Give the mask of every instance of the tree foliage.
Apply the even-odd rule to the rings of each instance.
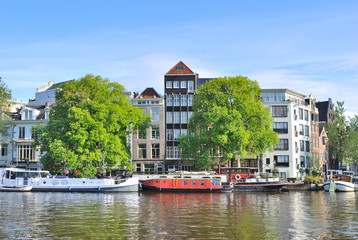
[[[327,123],[328,145],[328,149],[329,153],[335,157],[339,161],[340,165],[345,164],[349,164],[358,160],[358,116],[356,115],[352,118],[347,119],[345,113],[344,102],[337,101],[337,104],[335,108],[335,121]]]
[[[40,145],[41,153],[41,161],[44,167],[54,173],[58,173],[64,170],[67,170],[74,174],[85,176],[87,170],[89,176],[95,176],[98,170],[104,168],[108,170],[116,166],[127,167],[130,171],[133,167],[129,161],[130,157],[130,151],[127,141],[127,137],[135,128],[146,128],[150,120],[150,116],[144,115],[141,109],[137,107],[131,106],[129,101],[124,94],[125,89],[122,85],[112,82],[99,76],[87,75],[80,79],[67,82],[60,85],[56,91],[56,105],[51,108],[50,115],[50,119],[48,125],[39,125],[33,128],[32,132],[35,136],[35,145]]]
[[[7,123],[8,125],[8,119],[9,119],[5,114],[8,110],[9,105],[9,101],[11,98],[11,92],[8,88],[4,81],[3,81],[1,77],[0,78],[0,134],[5,134],[4,130],[6,129],[4,127]]]
[[[197,94],[194,99],[193,104],[194,115],[190,118],[189,129],[189,134],[179,138],[183,159],[195,159],[196,168],[209,168],[220,163],[234,158],[238,155],[242,157],[248,153],[259,154],[269,150],[273,151],[273,145],[277,145],[278,139],[277,135],[272,129],[273,120],[268,108],[264,106],[260,99],[260,89],[257,82],[242,76],[236,76],[236,77],[220,78],[208,81],[197,90]]]

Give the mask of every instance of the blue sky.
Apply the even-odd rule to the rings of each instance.
[[[13,98],[27,100],[33,97],[37,88],[45,85],[50,81],[60,82],[81,77],[88,73],[92,73],[120,83],[130,91],[141,91],[148,87],[154,87],[159,93],[163,93],[164,74],[174,65],[181,60],[202,77],[212,77],[242,75],[258,81],[261,88],[287,88],[308,95],[313,92],[318,100],[325,101],[330,97],[335,101],[344,101],[348,114],[358,114],[358,1],[211,1],[116,1],[106,1],[0,0],[0,75],[13,93]]]

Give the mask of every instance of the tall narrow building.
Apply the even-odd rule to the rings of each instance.
[[[197,85],[198,75],[181,61],[180,61],[164,75],[165,97],[165,108],[166,116],[165,120],[166,132],[166,152],[165,165],[166,171],[178,171],[176,170],[190,171],[194,169],[193,164],[186,162],[181,162],[180,151],[178,147],[179,143],[177,140],[181,135],[186,135],[188,132],[188,127],[189,119],[193,113],[192,104]]]

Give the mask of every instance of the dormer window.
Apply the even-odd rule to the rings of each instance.
[[[27,120],[31,120],[32,118],[32,111],[26,110],[24,112],[24,119]]]
[[[182,65],[178,65],[177,67],[176,65],[176,70],[184,70],[184,66]]]

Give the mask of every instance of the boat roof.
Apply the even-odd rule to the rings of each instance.
[[[43,173],[47,173],[50,171],[42,170],[31,170],[19,168],[4,168],[5,170],[15,172],[32,172],[30,173],[37,172]]]

